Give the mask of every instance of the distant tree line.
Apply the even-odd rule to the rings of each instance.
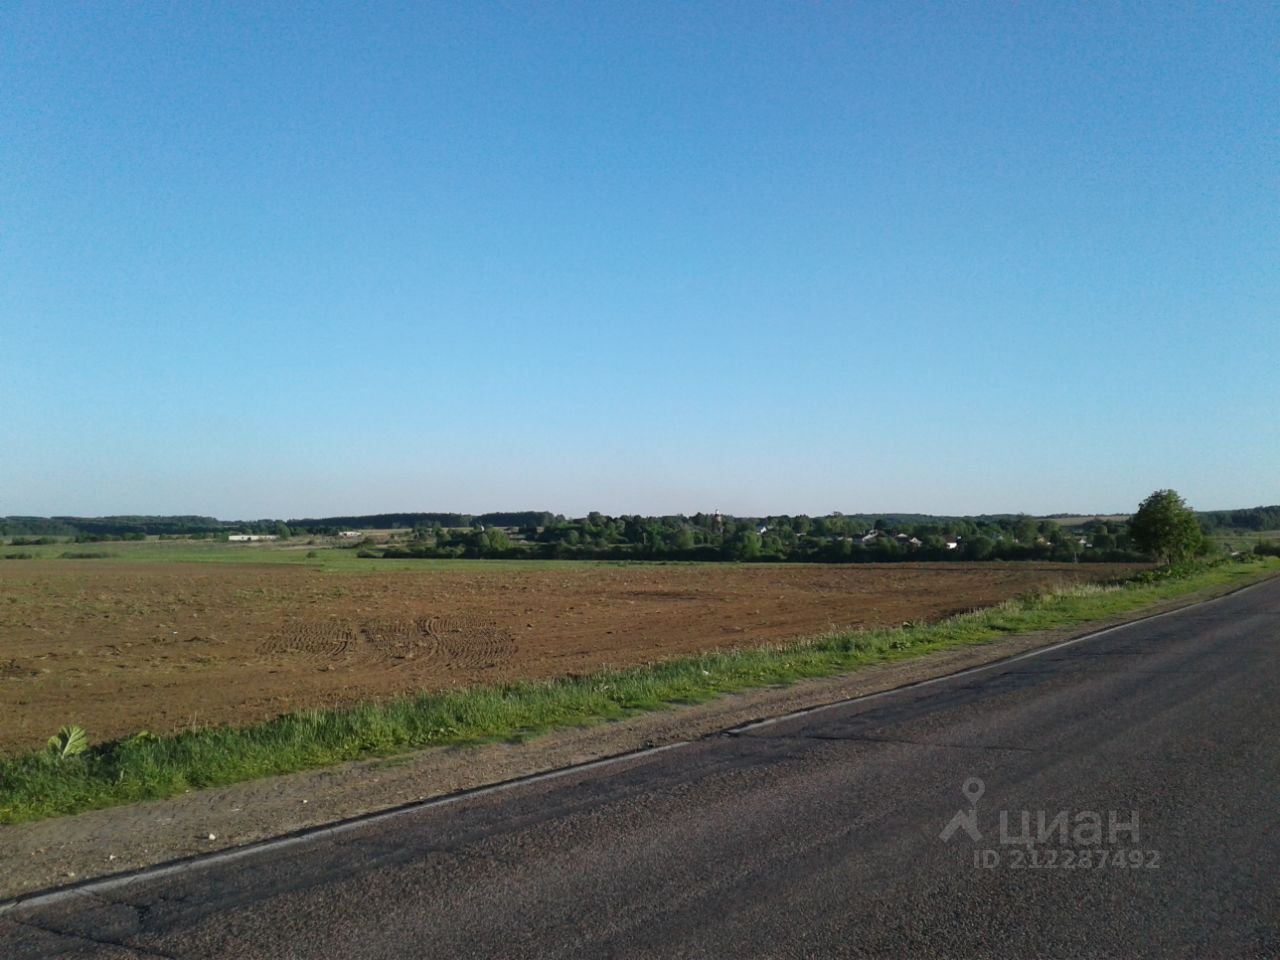
[[[211,517],[189,516],[110,516],[93,518],[61,516],[48,518],[32,517],[0,517],[0,536],[26,535],[74,538],[122,539],[127,534],[141,539],[146,536],[216,534],[243,526],[243,522],[224,522]],[[274,524],[275,520],[257,522]]]
[[[515,512],[495,512],[476,515],[463,513],[439,512],[397,513],[319,518],[291,519],[286,523],[292,530],[317,535],[325,535],[348,529],[418,529],[438,526],[448,528],[546,526],[564,520],[563,516],[543,511],[519,511]]]
[[[0,517],[0,537],[25,539],[28,543],[61,541],[90,542],[144,539],[148,537],[202,539],[224,539],[231,534],[254,534],[286,537],[296,534],[323,536],[349,529],[417,529],[434,527],[459,528],[544,526],[565,521],[563,516],[544,511],[487,512],[479,515],[445,512],[384,514],[289,520],[265,519],[226,521],[204,516],[109,516],[92,518],[68,516],[46,517]]]
[[[1259,531],[1280,530],[1280,505],[1254,507],[1247,509],[1220,511],[1201,511],[1196,514],[1202,528],[1207,533],[1236,530]]]
[[[207,516],[0,517],[0,533],[17,546],[68,540],[79,542],[161,538],[224,539],[232,533],[325,536],[352,529],[389,529],[407,532],[385,547],[366,541],[351,545],[380,556],[439,558],[604,559],[865,562],[981,560],[1130,561],[1153,555],[1148,545],[1134,538],[1128,522],[1092,519],[1068,525],[1024,515],[985,515],[973,517],[941,517],[918,514],[739,517],[704,513],[655,517],[593,513],[573,520],[544,510],[484,513],[420,512],[277,520],[223,521]],[[1202,532],[1280,529],[1280,506],[1194,513]]]
[[[725,560],[789,562],[871,562],[973,560],[1131,561],[1144,559],[1132,544],[1125,524],[1094,521],[1071,533],[1054,522],[1026,516],[970,518],[932,518],[922,522],[904,522],[886,517],[832,515],[823,517],[793,516],[742,518],[705,513],[658,517],[631,515],[613,517],[594,512],[583,518],[505,528],[478,525],[469,529],[446,528],[441,524],[416,527],[409,539],[386,546],[381,556],[392,558],[621,559],[702,561]]]
[[[211,517],[189,516],[116,516],[89,518],[67,516],[50,518],[16,517],[0,517],[0,536],[30,536],[86,542],[141,540],[149,537],[195,539],[223,539],[233,533],[292,535],[288,525],[277,519],[263,519],[248,521],[221,521]]]
[[[6,536],[63,537],[74,536],[78,531],[74,526],[51,518],[11,516],[0,518],[0,535]]]

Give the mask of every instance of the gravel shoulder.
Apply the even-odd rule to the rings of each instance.
[[[703,737],[751,721],[895,688],[998,660],[1034,649],[1220,596],[1241,588],[1228,584],[1086,625],[1014,636],[866,668],[850,674],[730,695],[702,705],[673,707],[624,720],[556,731],[523,743],[439,748],[185,794],[179,797],[0,828],[0,860],[9,868],[0,875],[0,898],[6,899],[248,844],[455,793],[617,755]]]

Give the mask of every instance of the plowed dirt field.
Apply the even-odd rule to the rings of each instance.
[[[148,729],[157,734],[211,723],[249,723],[305,706],[327,706],[421,690],[521,678],[542,678],[633,665],[695,651],[776,641],[841,628],[937,619],[1049,585],[1114,577],[1121,568],[1103,565],[998,564],[766,565],[422,564],[422,568],[330,573],[310,567],[52,560],[0,563],[0,752],[38,746],[62,724],[79,723],[97,741]]]

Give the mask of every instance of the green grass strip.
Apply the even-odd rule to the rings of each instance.
[[[1280,570],[1280,558],[1222,563],[1169,573],[1146,573],[1124,583],[1075,585],[1031,595],[927,625],[842,632],[761,648],[711,652],[626,670],[605,670],[588,676],[432,693],[334,710],[303,710],[248,727],[209,727],[162,738],[146,734],[92,746],[78,755],[59,757],[49,749],[0,759],[0,823],[13,823],[172,795],[187,791],[432,746],[476,744],[501,739],[521,739],[554,728],[615,719],[676,704],[699,702],[733,691],[843,673],[865,665],[916,656],[934,650],[990,640],[1005,635],[1080,624],[1212,586],[1257,580]]]

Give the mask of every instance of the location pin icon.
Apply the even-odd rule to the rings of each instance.
[[[971,805],[975,805],[985,792],[985,787],[984,783],[980,778],[974,777],[970,777],[964,781],[962,788],[962,793],[965,798]]]

